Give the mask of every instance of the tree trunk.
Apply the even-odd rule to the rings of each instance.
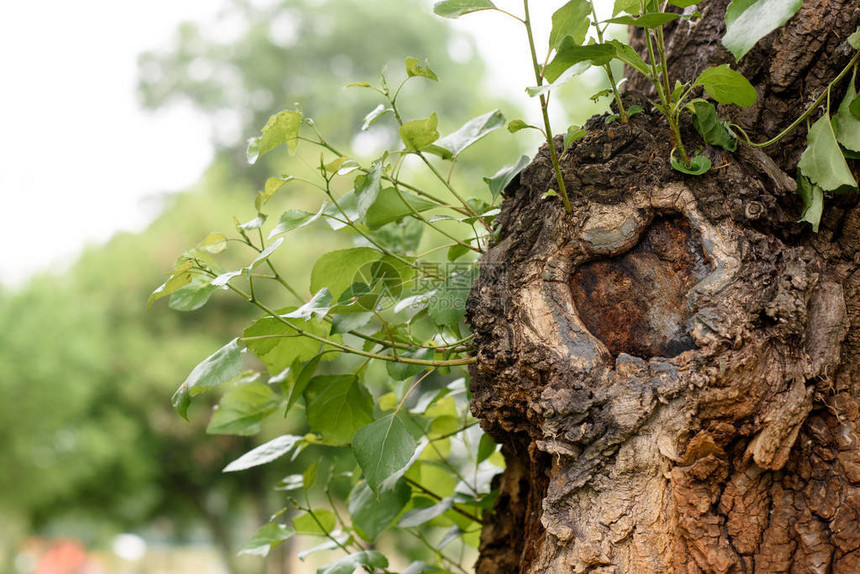
[[[500,497],[482,537],[478,574],[597,572],[645,574],[667,572],[860,572],[860,253],[860,210],[855,193],[827,200],[819,234],[798,222],[801,206],[792,176],[805,141],[805,128],[765,153],[743,145],[735,155],[705,147],[716,168],[702,177],[687,177],[669,168],[670,134],[658,115],[645,112],[625,126],[592,120],[588,135],[565,151],[557,143],[574,213],[567,215],[557,198],[541,198],[554,184],[546,148],[510,187],[499,220],[499,241],[484,258],[467,307],[479,359],[472,372],[473,412],[502,446],[508,465],[499,481]],[[759,101],[749,111],[727,106],[722,112],[764,141],[790,123],[851,58],[844,40],[860,23],[857,0],[810,0],[785,27],[765,38],[738,66],[758,89]],[[668,34],[670,67],[677,78],[689,79],[706,66],[732,60],[719,43],[726,0],[710,0],[697,24],[682,22]],[[641,98],[646,86],[633,81],[629,99]],[[844,82],[831,96],[837,103],[845,89]],[[687,126],[685,141],[699,141]]]

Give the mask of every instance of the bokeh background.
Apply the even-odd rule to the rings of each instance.
[[[221,474],[223,466],[276,434],[304,431],[286,420],[254,437],[207,436],[208,404],[194,404],[190,425],[173,412],[168,399],[190,370],[257,315],[237,299],[217,296],[202,310],[180,313],[160,304],[147,311],[145,301],[181,252],[213,231],[229,231],[233,216],[244,222],[254,216],[253,198],[267,176],[302,167],[303,159],[274,154],[251,167],[245,159],[245,141],[259,132],[269,115],[298,103],[333,143],[367,159],[397,140],[396,130],[382,122],[362,133],[362,118],[379,103],[368,90],[343,88],[348,82],[376,81],[384,66],[392,78],[402,77],[404,57],[427,59],[442,82],[410,83],[402,98],[404,109],[415,118],[438,112],[443,134],[473,117],[499,107],[507,117],[537,121],[539,110],[523,91],[533,80],[523,31],[497,14],[475,14],[454,23],[434,17],[430,0],[155,0],[135,2],[58,1],[3,3],[0,19],[0,377],[0,573],[261,573],[314,572],[313,559],[297,561],[293,544],[286,544],[268,560],[236,556],[236,549],[283,504],[272,485],[293,471],[288,460],[241,473]],[[479,144],[459,169],[476,182],[538,147],[538,136],[529,130],[512,135],[502,130]],[[348,241],[320,228],[300,229],[280,264],[296,285],[306,285],[310,265],[323,252]],[[603,78],[597,73],[562,87],[555,95],[553,114],[556,133],[604,108],[604,100],[583,107],[581,98],[601,89]],[[539,45],[545,45],[550,16],[563,2],[534,2]],[[292,189],[290,207],[318,204],[313,190]]]

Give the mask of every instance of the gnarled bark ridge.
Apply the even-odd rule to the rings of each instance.
[[[496,512],[482,538],[478,573],[860,572],[860,233],[860,209],[855,195],[828,199],[820,234],[797,222],[801,210],[793,179],[784,172],[796,163],[796,151],[768,154],[744,147],[734,154],[706,148],[717,169],[694,179],[669,169],[668,129],[656,114],[642,113],[625,126],[592,121],[588,136],[559,153],[574,211],[568,216],[556,198],[541,198],[554,182],[545,148],[509,188],[499,223],[500,239],[484,258],[467,307],[479,357],[472,373],[473,412],[503,447],[508,463]],[[840,26],[853,30],[860,21],[860,9],[854,3],[819,0],[763,43],[771,58],[753,53],[750,61],[778,63],[785,57],[779,39],[828,35],[810,29],[802,14],[830,14],[841,4]],[[753,117],[726,110],[766,134],[769,102],[783,93],[811,93],[815,86],[777,86],[772,71],[759,86],[763,107]],[[825,85],[846,62],[837,49],[828,60],[809,61],[805,77]],[[675,48],[684,43],[680,27],[673,32]],[[697,61],[707,63],[718,49]],[[799,114],[805,100],[791,108]]]

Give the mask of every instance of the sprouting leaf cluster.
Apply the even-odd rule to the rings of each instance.
[[[801,221],[808,221],[817,232],[823,206],[824,194],[857,191],[857,184],[844,159],[860,155],[857,122],[860,104],[855,87],[857,54],[804,114],[779,135],[764,143],[753,143],[743,129],[720,118],[715,104],[750,107],[758,100],[756,90],[746,78],[726,64],[705,69],[691,82],[683,83],[669,76],[663,27],[674,20],[699,18],[701,13],[693,10],[698,0],[615,0],[612,18],[599,21],[593,0],[570,0],[553,14],[548,50],[542,66],[537,58],[534,43],[530,42],[537,85],[527,88],[529,95],[540,98],[545,120],[544,129],[514,119],[507,128],[512,132],[528,129],[540,129],[551,141],[552,133],[546,111],[551,90],[593,66],[602,67],[606,72],[610,87],[592,97],[614,94],[618,114],[607,116],[607,122],[617,120],[627,124],[631,110],[626,110],[611,68],[612,61],[623,63],[653,83],[659,99],[651,104],[667,119],[672,147],[669,164],[676,170],[691,175],[703,175],[712,168],[710,159],[702,154],[688,155],[680,130],[681,114],[690,113],[694,127],[707,144],[732,152],[736,151],[739,137],[747,144],[762,147],[774,145],[811,115],[826,97],[828,112],[809,129],[808,145],[798,167],[798,190],[805,204]],[[738,61],[762,38],[787,22],[802,7],[802,0],[733,0],[725,11],[726,33],[721,41]],[[496,10],[521,21],[529,28],[528,1],[524,2],[524,18],[502,10],[489,1],[452,0],[436,4],[436,13],[449,18],[481,10]],[[606,39],[608,26],[613,24],[636,27],[642,29],[648,56],[643,59],[628,43]],[[849,89],[836,114],[830,115],[829,92],[849,70],[853,70]],[[569,212],[570,208],[554,147],[549,145],[560,194],[552,190],[546,195],[560,195]],[[569,128],[565,147],[583,135],[579,127]],[[846,40],[851,47],[858,51],[859,31]],[[668,6],[684,9],[683,13],[665,11]]]
[[[242,553],[266,555],[272,547],[295,535],[323,537],[323,547],[339,550],[343,556],[325,568],[324,572],[351,572],[356,567],[387,570],[388,560],[371,545],[386,529],[410,534],[430,558],[430,564],[415,563],[408,572],[460,570],[459,558],[444,551],[449,543],[476,545],[483,513],[493,502],[488,480],[502,464],[493,442],[484,437],[469,413],[465,366],[473,362],[471,338],[464,323],[465,306],[477,259],[491,239],[501,193],[528,161],[525,157],[485,179],[483,190],[462,193],[454,176],[459,158],[478,142],[507,124],[499,109],[486,113],[443,135],[436,114],[412,119],[402,115],[399,99],[407,82],[440,80],[428,63],[407,57],[401,82],[393,86],[384,72],[377,83],[359,82],[352,87],[374,91],[382,102],[365,116],[365,129],[380,121],[395,122],[401,145],[367,161],[346,153],[329,143],[300,109],[275,113],[248,146],[249,163],[279,150],[306,161],[308,149],[318,151],[312,177],[290,173],[270,177],[255,197],[255,216],[235,224],[231,233],[214,232],[180,256],[164,284],[153,292],[149,304],[165,297],[178,310],[200,309],[216,293],[229,292],[261,310],[261,316],[233,339],[200,363],[174,393],[173,406],[186,419],[195,397],[218,387],[224,390],[206,430],[214,434],[253,435],[277,426],[291,428],[233,461],[223,471],[238,472],[264,464],[296,465],[306,451],[329,449],[331,458],[321,458],[277,487],[290,503],[247,543]],[[353,246],[324,252],[313,265],[308,286],[297,286],[279,272],[279,261],[295,247],[300,228],[326,225],[335,233],[351,238]],[[298,185],[318,190],[319,206],[310,210],[289,208],[270,218],[272,209]],[[244,266],[224,266],[224,253],[245,253]]]

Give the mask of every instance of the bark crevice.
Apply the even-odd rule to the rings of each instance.
[[[860,218],[854,197],[831,206],[817,237],[797,222],[800,208],[792,180],[765,154],[748,149],[731,156],[709,148],[704,152],[724,168],[690,180],[668,167],[669,142],[659,116],[643,112],[626,127],[591,121],[588,135],[561,154],[562,169],[575,212],[566,216],[558,200],[541,197],[553,184],[546,148],[509,188],[500,218],[499,241],[483,259],[467,308],[478,352],[472,373],[473,413],[503,445],[510,468],[500,482],[499,517],[508,527],[485,530],[478,572],[848,572],[860,553],[860,527],[849,521],[860,516],[860,452],[857,447],[855,390],[860,339],[849,330],[860,322],[860,271],[849,238],[857,237]],[[608,304],[619,295],[606,288],[607,275],[612,283],[640,282],[643,292],[664,286],[680,318],[671,325],[693,343],[675,354],[666,348],[613,345],[601,333],[601,289]],[[627,265],[637,252],[670,264],[655,271],[661,281],[646,282],[643,274],[617,278],[610,269],[589,284],[583,269]],[[629,308],[630,324],[649,313],[643,298]],[[666,276],[697,268],[683,280]],[[623,329],[623,309],[611,330]],[[512,542],[522,531],[527,534],[522,544]]]

